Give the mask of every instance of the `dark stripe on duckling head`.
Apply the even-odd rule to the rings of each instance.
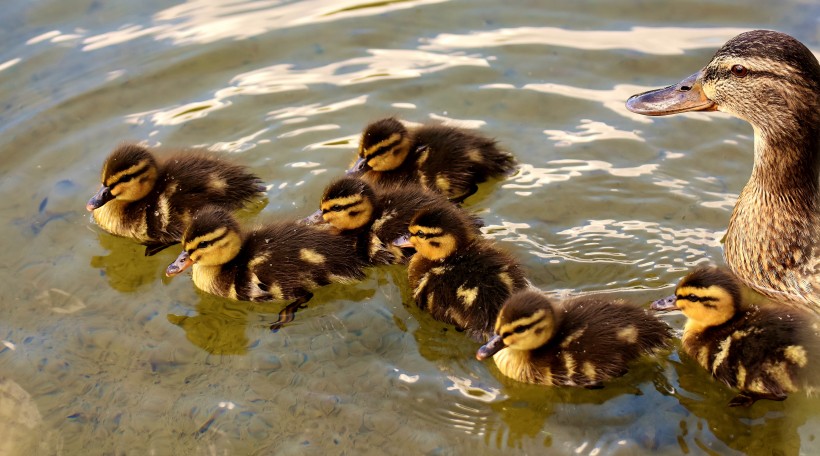
[[[372,200],[375,198],[375,193],[371,185],[361,179],[354,177],[343,177],[332,182],[326,187],[322,197],[322,202],[328,201],[341,198],[345,198],[356,195],[361,195]]]
[[[133,179],[146,173],[147,170],[152,166],[150,162],[146,161],[143,161],[135,166],[120,173],[115,174],[106,184],[113,192],[118,185],[130,182]]]
[[[543,293],[533,290],[523,290],[514,294],[507,299],[499,313],[496,324],[496,332],[502,330],[503,326],[511,324],[517,321],[527,320],[531,318],[540,311],[546,311],[554,314],[553,306],[551,302]]]
[[[210,207],[201,210],[196,213],[187,227],[183,236],[183,243],[187,248],[189,243],[201,237],[205,237],[223,227],[227,231],[240,232],[239,224],[231,213],[223,209],[215,207]]]
[[[722,289],[730,295],[736,305],[741,302],[741,289],[738,281],[732,273],[725,269],[712,266],[704,266],[696,269],[681,280],[677,288],[676,293],[678,299],[685,298],[694,293],[680,293],[677,291],[686,288],[700,289],[705,290],[711,287],[717,287]],[[697,296],[697,301],[691,300],[697,302],[717,301],[715,297],[698,293]]]
[[[221,228],[215,233],[219,233],[215,237],[207,239],[199,240],[198,241],[195,246],[191,246],[186,249],[191,255],[199,249],[207,248],[215,244],[219,241],[223,239],[227,236],[229,232],[227,228]],[[194,238],[195,241],[201,238]]]
[[[141,146],[133,144],[126,144],[120,146],[113,151],[106,160],[102,172],[101,181],[105,183],[117,174],[127,170],[142,162],[146,162],[151,166],[156,166],[156,161],[151,153],[145,148]]]

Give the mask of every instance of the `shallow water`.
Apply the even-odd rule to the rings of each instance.
[[[493,365],[473,360],[476,344],[412,306],[402,267],[372,269],[363,283],[322,288],[294,322],[275,335],[267,331],[283,304],[234,303],[197,292],[188,277],[163,278],[175,248],[146,259],[135,243],[105,234],[91,223],[83,205],[97,188],[102,159],[122,139],[172,147],[201,145],[249,166],[269,184],[268,199],[242,214],[246,220],[300,217],[315,210],[324,185],[351,161],[359,132],[368,121],[391,114],[416,122],[445,121],[481,129],[519,157],[520,170],[506,180],[486,184],[466,204],[486,219],[487,233],[521,260],[535,285],[559,293],[610,292],[643,304],[668,293],[685,270],[698,263],[721,260],[721,241],[733,203],[751,171],[752,128],[723,114],[690,114],[654,120],[628,113],[622,104],[630,94],[676,82],[700,68],[727,38],[753,27],[786,31],[820,52],[819,5],[808,1],[764,2],[717,1],[644,2],[431,0],[370,2],[360,0],[129,2],[11,0],[0,17],[0,149],[0,213],[2,305],[0,315],[0,454],[491,454],[495,453],[580,454],[690,453],[819,454],[820,402],[803,394],[739,411],[724,406],[733,395],[675,350],[660,359],[639,362],[628,375],[596,391],[526,386],[502,378]],[[680,329],[679,315],[666,320]]]

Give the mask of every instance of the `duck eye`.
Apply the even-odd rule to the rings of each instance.
[[[411,234],[414,236],[419,238],[420,239],[424,239],[427,237],[425,233],[421,231],[416,231],[418,232]]]
[[[686,299],[692,302],[697,302],[699,301],[699,297],[693,294],[691,294],[687,296]]]
[[[525,332],[527,328],[524,326],[517,326],[513,331],[514,333],[519,334]]]
[[[342,208],[342,206],[338,205],[333,205],[330,209],[330,211],[337,212],[341,210]]]
[[[212,245],[212,241],[203,241],[198,244],[197,248],[202,249],[202,248],[206,248]]]
[[[748,69],[742,65],[736,64],[731,67],[731,70],[732,74],[740,78],[741,78],[745,77],[748,73]]]

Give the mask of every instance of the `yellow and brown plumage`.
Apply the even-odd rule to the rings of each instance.
[[[503,302],[514,292],[529,286],[521,267],[513,257],[496,247],[475,230],[473,219],[462,210],[448,203],[419,211],[410,222],[408,242],[417,250],[409,262],[408,275],[414,299],[419,307],[430,312],[435,319],[452,324],[465,331],[476,341],[484,342],[491,336],[496,316]]]
[[[783,304],[799,305],[820,313],[820,181],[820,65],[811,51],[791,36],[773,31],[755,30],[738,35],[727,42],[703,69],[678,84],[631,97],[626,104],[631,111],[647,115],[664,115],[690,111],[723,111],[748,121],[754,129],[754,165],[751,177],[739,196],[733,211],[725,239],[725,261],[744,283]]]
[[[258,178],[244,168],[199,151],[178,151],[158,160],[147,148],[133,144],[125,144],[116,148],[105,161],[101,174],[102,188],[87,202],[87,207],[100,227],[113,234],[133,239],[146,245],[146,256],[180,241],[184,230],[193,213],[208,204],[231,210],[239,209],[253,199],[264,197],[264,188]]]
[[[788,394],[800,390],[814,391],[818,384],[820,353],[820,323],[813,313],[774,305],[748,306],[744,303],[740,283],[729,271],[713,267],[700,267],[681,280],[674,296],[652,303],[655,310],[680,309],[687,318],[682,339],[682,349],[718,380],[741,392],[730,402],[730,406],[749,406],[759,399],[784,400]]]
[[[417,183],[428,189],[441,193],[453,201],[460,202],[477,191],[477,185],[493,177],[502,177],[513,169],[515,161],[512,155],[498,148],[496,141],[468,130],[440,125],[425,125],[408,129],[396,118],[390,117],[373,122],[366,127],[361,137],[359,149],[359,159],[350,172],[379,185],[404,184]]]
[[[492,339],[477,351],[476,358],[482,360],[492,356],[500,371],[505,375],[518,381],[549,386],[569,386],[598,387],[601,383],[625,374],[631,362],[643,355],[650,354],[667,346],[671,336],[670,328],[645,310],[622,301],[593,296],[572,298],[559,304],[551,302],[541,291],[525,290],[514,294],[505,302],[497,318]]]
[[[343,177],[333,182],[325,189],[319,210],[314,216],[319,217],[336,228],[343,235],[356,237],[358,253],[372,264],[391,264],[404,263],[413,252],[394,245],[394,241],[407,234],[411,218],[421,209],[441,205],[450,204],[446,198],[440,194],[431,192],[418,186],[393,186],[386,188],[375,188],[362,179],[354,177]],[[473,218],[473,227],[477,233],[481,224],[480,220]]]
[[[304,304],[312,295],[310,290],[332,283],[351,283],[363,279],[363,262],[355,257],[353,241],[317,228],[294,222],[278,222],[243,231],[230,212],[218,208],[208,208],[198,211],[185,231],[182,240],[184,250],[166,271],[166,275],[173,276],[192,266],[194,284],[203,291],[227,298],[246,301],[296,300]]]

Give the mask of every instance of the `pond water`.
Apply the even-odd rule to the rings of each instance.
[[[232,302],[197,292],[187,274],[170,280],[162,275],[177,248],[146,259],[137,244],[105,234],[92,223],[83,205],[98,187],[101,161],[123,139],[168,147],[204,146],[250,167],[268,183],[267,199],[241,214],[245,221],[300,217],[314,211],[324,186],[352,161],[359,131],[370,121],[392,114],[414,122],[447,121],[492,135],[521,162],[515,176],[485,184],[466,204],[486,220],[486,233],[521,260],[535,286],[558,294],[607,292],[643,305],[666,294],[693,264],[722,261],[721,240],[734,202],[752,167],[752,131],[748,124],[721,114],[690,114],[654,120],[628,113],[622,105],[630,94],[676,82],[699,69],[725,40],[746,29],[771,28],[789,33],[820,52],[820,5],[813,1],[563,1],[417,0],[369,2],[363,0],[130,2],[9,0],[0,19],[0,190],[0,233],[4,247],[0,253],[0,454],[433,454],[785,454],[820,454],[818,400],[798,393],[781,403],[762,402],[747,410],[725,407],[732,394],[675,349],[658,359],[638,362],[627,375],[599,390],[533,387],[505,380],[491,363],[474,360],[477,344],[418,310],[411,302],[403,267],[373,268],[359,285],[324,287],[290,325],[274,335],[267,328],[284,304]],[[680,315],[664,318],[679,331]]]

